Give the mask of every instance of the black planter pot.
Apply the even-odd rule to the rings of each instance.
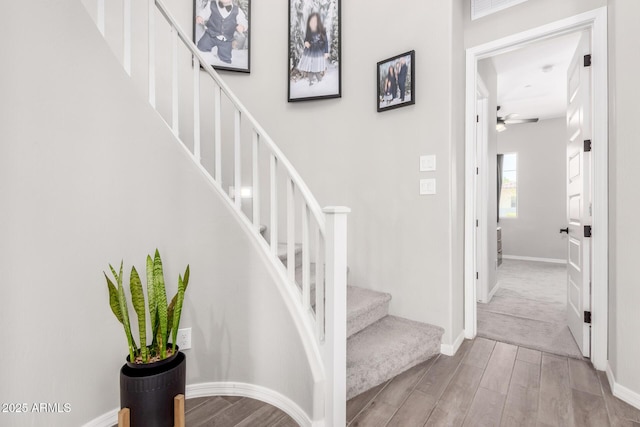
[[[149,365],[138,365],[132,368],[126,364],[120,370],[120,398],[121,408],[130,408],[131,427],[174,427],[174,399],[176,395],[185,393],[186,371],[186,360],[183,353],[177,352],[176,356],[170,361],[163,361]]]

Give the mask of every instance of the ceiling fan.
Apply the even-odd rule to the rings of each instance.
[[[502,117],[500,116],[497,117],[497,122],[496,129],[499,133],[507,129],[507,125],[511,125],[527,123],[535,123],[539,121],[539,118],[526,118],[522,119],[518,118],[518,114],[513,113]],[[496,110],[500,111],[501,107],[499,105]]]

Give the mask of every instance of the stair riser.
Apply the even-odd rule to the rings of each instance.
[[[368,375],[365,377],[361,377],[354,375],[347,375],[347,401],[359,395],[366,391],[371,389],[424,362],[439,355],[440,349],[435,350],[431,348],[425,348],[424,356],[417,359],[408,364],[394,370],[386,372],[384,375],[376,376]]]
[[[362,393],[439,354],[444,329],[439,327],[394,316],[387,316],[349,338],[347,342],[347,398],[349,399]]]
[[[374,307],[370,310],[358,316],[348,319],[347,326],[347,338],[361,331],[372,324],[383,318],[389,314],[389,300]]]

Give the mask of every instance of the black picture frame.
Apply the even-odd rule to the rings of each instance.
[[[382,112],[399,108],[415,104],[415,49],[384,60],[377,63],[377,94],[376,103],[378,112]],[[391,66],[395,75],[395,81],[388,78],[391,73]],[[402,85],[400,79],[404,80]],[[404,78],[400,77],[404,74]]]
[[[342,49],[341,32],[341,6],[342,0],[289,0],[289,39],[288,70],[287,74],[288,82],[288,101],[293,102],[337,98],[342,97],[341,58]],[[319,17],[324,32],[316,30],[316,34],[306,30],[313,25],[314,16],[317,23]],[[309,45],[304,44],[309,41]]]
[[[218,7],[214,9],[210,5],[217,6],[218,0],[193,0],[193,40],[202,55],[214,69],[246,73],[250,73],[251,67],[251,0],[234,0],[230,1],[232,8],[229,12],[233,14],[237,13],[236,23],[245,27],[245,31],[238,31],[238,26],[234,28],[233,40],[229,41],[223,34],[216,36],[212,30],[206,32],[206,26],[209,22],[210,17]],[[227,53],[228,47],[231,47],[231,53]],[[220,52],[221,47],[226,52]],[[219,37],[226,38],[219,41]],[[230,0],[221,0],[223,3]],[[203,39],[206,35],[209,39]]]

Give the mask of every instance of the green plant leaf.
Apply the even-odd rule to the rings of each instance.
[[[155,296],[157,305],[157,309],[159,321],[159,329],[157,336],[159,339],[157,343],[160,351],[161,359],[165,359],[167,356],[166,354],[168,318],[167,305],[167,299],[163,273],[162,261],[158,250],[156,249],[154,257],[153,269],[154,271],[154,280]]]
[[[186,267],[183,279],[184,285],[184,287],[185,293],[188,286],[190,274],[190,267],[188,264],[187,267]]]
[[[176,301],[177,299],[177,292],[172,299],[168,307],[167,312],[167,335],[165,339],[168,343],[169,341],[169,337],[172,336],[173,320],[174,313]]]
[[[106,273],[104,273],[108,288],[109,294],[109,300],[111,309],[113,313],[117,319],[122,325],[123,322],[122,315],[120,309],[118,294],[118,292],[114,284],[109,278]]]
[[[152,335],[154,342],[157,332],[157,328],[159,324],[157,320],[157,304],[155,295],[154,276],[154,268],[153,259],[148,254],[146,261],[147,290],[150,319],[152,330]]]
[[[139,275],[135,267],[132,267],[130,278],[130,288],[132,300],[132,303],[138,319],[139,334],[140,342],[140,354],[144,363],[148,362],[148,355],[146,343],[146,318],[144,293]]]
[[[128,313],[128,307],[124,289],[121,282],[121,274],[118,278],[118,295],[120,310],[123,320],[123,325],[127,339],[129,348],[130,358],[131,363],[135,360],[135,356],[136,350],[134,341],[131,333],[130,324]]]
[[[186,287],[186,285],[181,276],[179,276],[178,284],[177,301],[175,305],[175,310],[172,317],[172,326],[173,332],[172,341],[173,345],[172,349],[175,354],[175,349],[177,336],[181,315]],[[187,273],[186,271],[185,276],[188,272],[189,267],[187,265]]]
[[[172,335],[172,343],[175,344],[176,337],[180,319],[180,314],[178,314],[177,325],[174,322],[174,314],[177,302],[179,297],[179,293],[177,292],[172,299],[168,307],[168,330],[167,343],[169,335]],[[182,280],[184,287],[183,295],[186,290],[188,286],[190,271],[189,265],[187,265],[184,275],[184,279],[179,276],[179,281]]]
[[[119,285],[122,283],[122,271],[123,261],[121,261],[120,272],[120,274],[119,275],[111,264],[109,264],[109,267],[113,275],[116,280],[116,284]]]

